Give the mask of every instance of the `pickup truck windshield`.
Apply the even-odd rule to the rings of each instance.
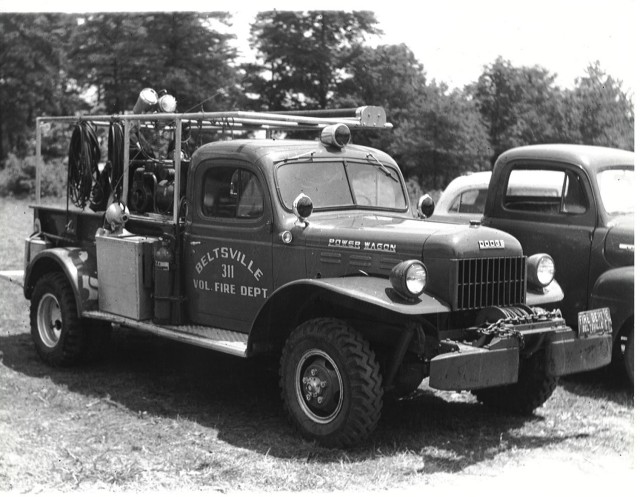
[[[597,177],[600,192],[604,207],[608,214],[625,214],[634,212],[634,169],[630,166],[625,167],[609,168],[598,172]]]
[[[397,171],[389,166],[382,166],[377,162],[318,161],[299,163],[284,163],[277,169],[276,178],[282,203],[291,210],[293,201],[301,192],[309,196],[314,204],[314,209],[332,209],[357,207],[403,211],[407,208],[406,198]]]

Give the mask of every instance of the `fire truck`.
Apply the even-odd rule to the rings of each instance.
[[[612,360],[611,322],[605,313],[583,330],[571,330],[556,307],[564,294],[554,278],[554,261],[546,254],[524,254],[516,237],[473,221],[464,226],[428,221],[435,204],[427,194],[411,205],[405,181],[395,160],[382,151],[352,143],[352,135],[391,128],[381,107],[291,112],[175,112],[175,99],[145,88],[131,114],[39,117],[36,125],[37,179],[33,234],[26,239],[23,291],[30,304],[31,335],[40,358],[52,366],[69,366],[88,360],[104,347],[114,324],[127,332],[136,330],[247,359],[262,358],[278,366],[281,394],[287,415],[303,436],[326,446],[352,446],[370,437],[379,420],[384,400],[413,393],[427,377],[430,389],[470,391],[487,407],[527,416],[551,397],[559,376],[601,367]],[[41,200],[42,138],[57,129],[69,135],[68,195],[64,206],[45,205]],[[313,133],[310,139],[286,138],[294,132]]]

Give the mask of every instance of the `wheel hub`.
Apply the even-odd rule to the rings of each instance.
[[[303,388],[305,399],[310,406],[319,408],[327,405],[329,401],[328,394],[334,390],[331,375],[326,368],[315,362],[305,370],[302,380]]]
[[[56,346],[60,339],[63,325],[62,320],[62,313],[57,298],[51,294],[46,294],[40,301],[38,309],[38,330],[41,339],[45,346],[52,348]]]
[[[297,393],[299,404],[308,417],[321,424],[329,423],[339,414],[343,401],[343,388],[342,379],[335,363],[324,351],[315,349],[307,352],[299,361],[297,371],[298,382]]]

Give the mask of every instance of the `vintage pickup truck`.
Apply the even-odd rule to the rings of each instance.
[[[633,384],[634,328],[634,156],[632,152],[602,147],[557,144],[519,147],[506,152],[497,159],[493,172],[472,173],[452,181],[442,194],[431,220],[436,221],[467,223],[471,220],[480,220],[485,225],[500,229],[514,235],[521,243],[525,253],[545,252],[552,256],[556,265],[556,276],[566,295],[560,307],[568,324],[576,328],[584,310],[607,307],[611,313],[614,337],[613,366],[625,371]]]
[[[545,402],[555,389],[558,376],[600,367],[611,362],[612,335],[607,317],[577,332],[568,327],[556,307],[564,294],[554,279],[553,261],[547,254],[525,254],[514,236],[487,226],[430,223],[414,217],[405,183],[397,163],[385,152],[351,143],[351,133],[388,128],[385,112],[379,106],[292,114],[232,112],[184,114],[150,111],[120,116],[37,118],[38,165],[42,168],[41,135],[54,125],[70,131],[69,198],[60,208],[35,204],[33,233],[25,244],[24,296],[31,301],[31,334],[40,357],[53,367],[77,364],[103,343],[112,323],[245,358],[261,357],[279,366],[281,394],[292,422],[304,436],[330,446],[348,446],[362,441],[373,431],[381,415],[384,394],[400,396],[415,390],[427,376],[432,389],[470,390],[489,407],[527,415]],[[290,129],[316,131],[312,140],[276,139]],[[420,211],[428,217],[434,205],[427,195],[419,203]],[[100,137],[108,160],[100,159]]]

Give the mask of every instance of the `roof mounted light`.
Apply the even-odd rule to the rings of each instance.
[[[350,142],[351,134],[349,128],[344,124],[335,124],[326,127],[322,130],[321,137],[321,142],[326,145],[336,147],[341,149]]]
[[[160,112],[167,113],[172,113],[176,111],[177,105],[176,99],[171,95],[164,90],[160,92],[160,96],[157,103],[158,109]]]

